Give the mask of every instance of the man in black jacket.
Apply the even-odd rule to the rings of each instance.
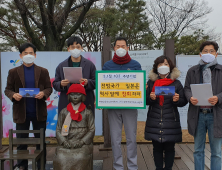
[[[204,160],[205,157],[204,152],[206,137],[207,130],[210,144],[211,152],[211,170],[221,170],[221,153],[222,131],[222,70],[222,65],[218,64],[216,57],[217,57],[218,43],[211,41],[206,41],[201,44],[200,49],[200,55],[201,59],[198,64],[190,68],[187,73],[184,90],[185,90],[186,99],[190,102],[188,112],[188,130],[191,135],[194,136],[194,150],[195,148],[194,156],[195,170],[204,170],[205,165]],[[213,97],[209,98],[208,101],[212,106],[195,106],[198,104],[198,100],[192,96],[190,84],[204,84],[206,83],[210,84],[212,85]]]

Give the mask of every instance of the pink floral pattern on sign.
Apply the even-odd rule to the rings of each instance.
[[[2,115],[4,116],[5,115],[9,115],[10,113],[10,107],[11,107],[9,103],[8,105],[4,95],[2,95]]]
[[[94,66],[96,63],[96,58],[91,56],[91,54],[89,53],[85,53],[85,55],[84,55],[86,59],[91,60],[89,61],[93,62]]]
[[[12,121],[8,120],[6,120],[4,121],[3,132],[3,137],[5,138],[9,137],[9,129],[13,129],[13,125]],[[15,134],[13,134],[13,137],[15,137]]]

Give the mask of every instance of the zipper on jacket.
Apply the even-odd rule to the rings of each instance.
[[[174,115],[175,120],[176,122],[176,117],[175,112],[173,107],[172,107]]]
[[[162,106],[161,108],[161,123],[162,121]]]

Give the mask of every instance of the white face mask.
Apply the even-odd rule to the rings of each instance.
[[[120,48],[116,50],[116,55],[120,57],[124,57],[126,55],[127,51],[125,49],[121,48]]]
[[[201,59],[206,63],[210,63],[214,61],[215,60],[215,56],[209,53],[205,54],[201,54]]]
[[[24,62],[27,64],[30,64],[34,62],[35,58],[35,56],[29,54],[24,56],[23,57],[22,59],[23,61]]]
[[[73,50],[71,50],[69,51],[72,57],[73,56],[74,58],[78,58],[80,55],[82,51],[83,50],[75,49]]]
[[[159,66],[161,67],[157,68],[158,73],[162,75],[165,75],[170,72],[170,68],[167,66]]]

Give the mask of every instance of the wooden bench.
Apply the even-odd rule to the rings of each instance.
[[[21,159],[31,159],[32,161],[32,170],[36,170],[36,162],[40,159],[41,166],[41,170],[43,170],[45,169],[44,156],[44,130],[43,128],[39,130],[14,130],[10,129],[9,132],[9,151],[8,151],[2,155],[0,155],[0,170],[4,170],[4,162],[5,160],[9,160],[10,162],[10,170],[13,170],[14,162],[14,160]],[[16,145],[21,145],[24,144],[30,145],[35,145],[39,144],[40,146],[40,150],[35,150],[34,153],[30,150],[13,150],[13,146]],[[13,138],[13,133],[40,133],[40,138]]]

